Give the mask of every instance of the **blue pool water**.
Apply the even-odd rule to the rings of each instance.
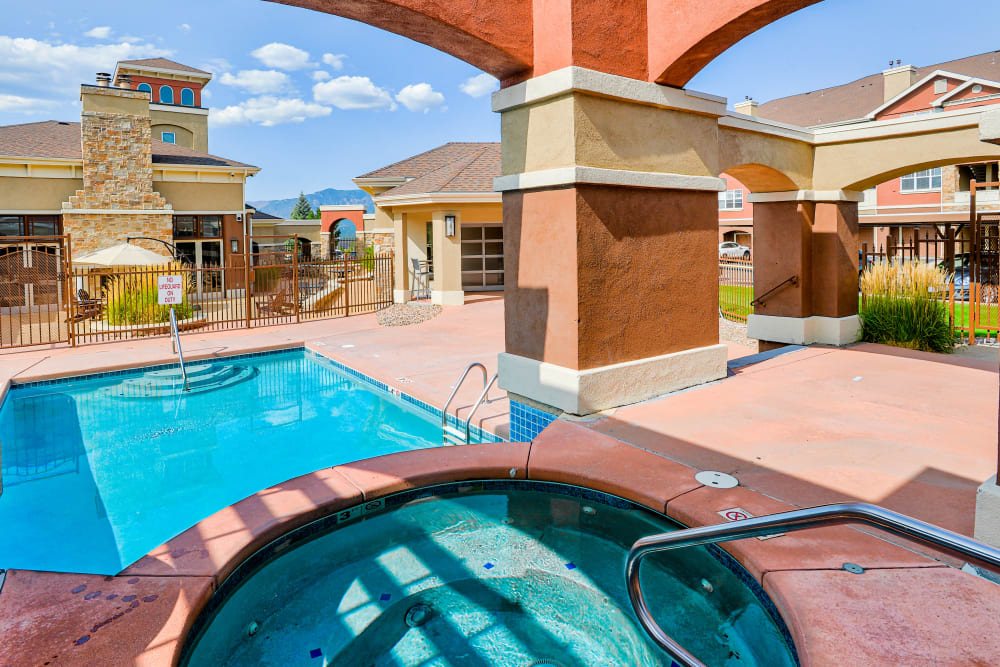
[[[440,425],[431,415],[344,373],[320,356],[301,350],[221,360],[202,370],[202,377],[219,377],[222,388],[205,391],[202,386],[180,396],[152,373],[119,375],[10,389],[0,411],[0,568],[114,574],[203,518],[262,489],[314,470],[365,458],[442,444]]]

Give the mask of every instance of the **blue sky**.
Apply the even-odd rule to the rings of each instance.
[[[248,184],[248,199],[283,198],[328,187],[353,188],[352,177],[449,141],[498,141],[499,117],[490,111],[489,94],[496,83],[472,66],[418,43],[347,19],[257,0],[172,0],[167,18],[160,4],[93,1],[86,4],[56,0],[32,3],[8,3],[0,29],[0,124],[79,119],[78,83],[92,81],[94,71],[111,69],[117,59],[163,56],[214,72],[204,104],[213,108],[210,149],[213,153],[258,165],[264,170]],[[920,66],[1000,48],[1000,41],[991,34],[1000,17],[1000,8],[982,2],[911,0],[827,0],[775,23],[730,49],[693,80],[689,87],[740,101],[748,94],[761,101],[847,82],[884,69],[891,58]]]

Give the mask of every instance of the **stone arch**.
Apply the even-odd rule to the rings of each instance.
[[[479,68],[500,79],[506,79],[531,69],[532,60],[532,2],[528,0],[459,0],[444,3],[433,0],[269,0],[356,20],[404,36],[454,56]]]

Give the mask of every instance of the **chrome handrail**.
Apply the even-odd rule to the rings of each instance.
[[[474,415],[484,400],[490,389],[497,380],[499,374],[494,374],[484,388],[470,412],[466,420],[465,435],[465,442],[470,443],[470,437],[471,421]]]
[[[183,354],[179,337],[179,332],[174,309],[172,306],[169,311],[170,322],[171,338],[174,349],[173,351],[178,354],[183,381],[184,385],[183,390],[188,392],[188,381]]]
[[[636,541],[628,554],[625,571],[629,597],[641,624],[654,641],[684,667],[705,667],[702,663],[668,635],[654,620],[642,594],[639,578],[639,569],[642,559],[650,553],[752,537],[762,537],[823,526],[856,523],[865,524],[960,554],[993,566],[1000,567],[1000,550],[959,534],[877,506],[864,503],[843,503],[797,510],[726,523],[647,536]]]
[[[444,406],[442,413],[442,430],[447,424],[447,414],[448,408],[455,397],[470,371],[475,367],[480,367],[483,377],[483,384],[485,389],[487,385],[487,370],[483,363],[477,362],[470,363],[461,376]]]

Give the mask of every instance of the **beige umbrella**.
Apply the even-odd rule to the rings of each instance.
[[[110,267],[117,266],[154,266],[167,265],[174,260],[170,257],[161,255],[131,243],[120,243],[73,259],[73,264],[78,265],[106,266]]]

